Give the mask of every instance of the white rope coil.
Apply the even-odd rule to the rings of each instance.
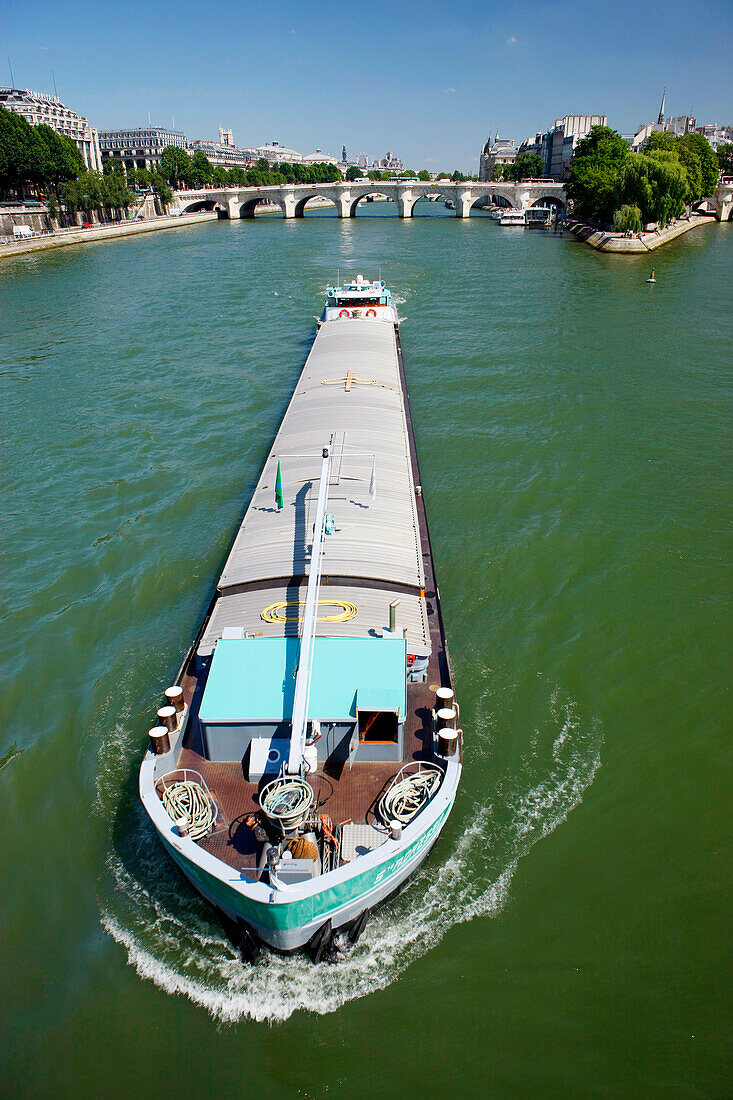
[[[309,784],[298,778],[283,778],[277,779],[264,788],[260,797],[260,804],[263,811],[268,817],[279,823],[285,832],[298,827],[306,817],[314,801],[314,793]]]
[[[379,814],[385,824],[389,825],[394,820],[406,825],[425,806],[439,787],[442,773],[439,769],[426,768],[404,777],[392,785],[380,800],[379,807]]]
[[[207,791],[197,782],[187,780],[172,783],[163,790],[162,801],[173,822],[185,817],[190,824],[188,834],[194,841],[209,835],[215,821],[217,812],[212,800]]]

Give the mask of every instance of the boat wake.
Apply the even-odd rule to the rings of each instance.
[[[131,831],[127,817],[127,839],[109,856],[110,888],[100,916],[103,927],[123,948],[139,975],[172,994],[183,994],[221,1022],[231,1023],[243,1018],[272,1022],[282,1021],[298,1010],[325,1014],[393,983],[409,965],[435,946],[453,926],[481,916],[494,916],[503,910],[517,863],[536,841],[552,832],[581,801],[600,764],[601,733],[598,722],[582,723],[573,702],[562,701],[557,691],[551,698],[544,728],[531,734],[527,755],[517,772],[497,776],[491,790],[492,800],[469,802],[470,795],[459,796],[450,821],[427,863],[396,897],[373,914],[358,945],[336,965],[311,963],[306,957],[266,955],[256,967],[245,964],[204,903],[173,866],[160,845],[141,807],[130,808],[135,823]],[[464,780],[470,775],[471,743]]]

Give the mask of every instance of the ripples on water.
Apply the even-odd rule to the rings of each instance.
[[[541,234],[502,235],[494,225],[421,219],[405,224],[376,219],[203,227],[39,258],[3,270],[12,326],[0,335],[8,463],[4,522],[15,549],[3,574],[5,650],[0,672],[0,779],[28,822],[27,791],[44,798],[58,830],[25,824],[20,839],[36,836],[52,868],[48,879],[29,875],[30,860],[17,864],[30,898],[23,920],[40,922],[50,889],[65,897],[56,864],[96,884],[103,925],[141,976],[204,1007],[216,1020],[283,1020],[299,1009],[324,1014],[395,981],[459,923],[503,912],[520,858],[578,807],[596,774],[609,717],[628,764],[611,797],[628,790],[636,845],[635,809],[663,769],[645,763],[654,741],[619,729],[618,712],[645,729],[675,727],[654,705],[668,683],[669,711],[682,716],[681,756],[697,722],[686,677],[713,700],[725,673],[706,608],[726,599],[710,534],[721,528],[719,450],[708,441],[723,431],[720,358],[699,352],[700,333],[676,331],[674,355],[665,342],[684,301],[701,300],[720,319],[725,277],[708,278],[692,241],[660,256],[654,299],[636,286],[634,264],[612,263]],[[404,315],[403,346],[447,629],[466,726],[466,767],[453,815],[425,865],[399,895],[375,913],[354,953],[335,967],[270,956],[256,969],[243,964],[208,909],[166,856],[137,801],[137,771],[153,706],[196,630],[312,339],[312,320],[338,268],[386,278]],[[78,943],[48,960],[59,985],[66,979],[63,958],[77,957],[99,928],[95,908]],[[65,827],[85,846],[86,865],[69,847]],[[74,937],[76,925],[62,916],[53,935]]]

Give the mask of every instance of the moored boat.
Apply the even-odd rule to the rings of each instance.
[[[167,851],[201,894],[238,925],[247,942],[287,952],[307,947],[314,959],[358,939],[369,910],[395,890],[427,856],[451,810],[461,771],[462,736],[444,635],[406,389],[397,313],[385,284],[357,279],[329,289],[318,332],[226,563],[207,616],[159,713],[140,772],[140,797]]]
[[[516,209],[509,209],[501,213],[499,220],[499,225],[504,226],[508,226],[525,227],[526,221],[524,212]]]

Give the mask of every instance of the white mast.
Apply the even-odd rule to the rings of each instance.
[[[309,575],[292,714],[292,731],[287,769],[290,775],[300,774],[306,739],[314,647],[315,643],[318,599],[323,557],[325,519],[329,485],[331,459],[330,446],[324,448]]]

